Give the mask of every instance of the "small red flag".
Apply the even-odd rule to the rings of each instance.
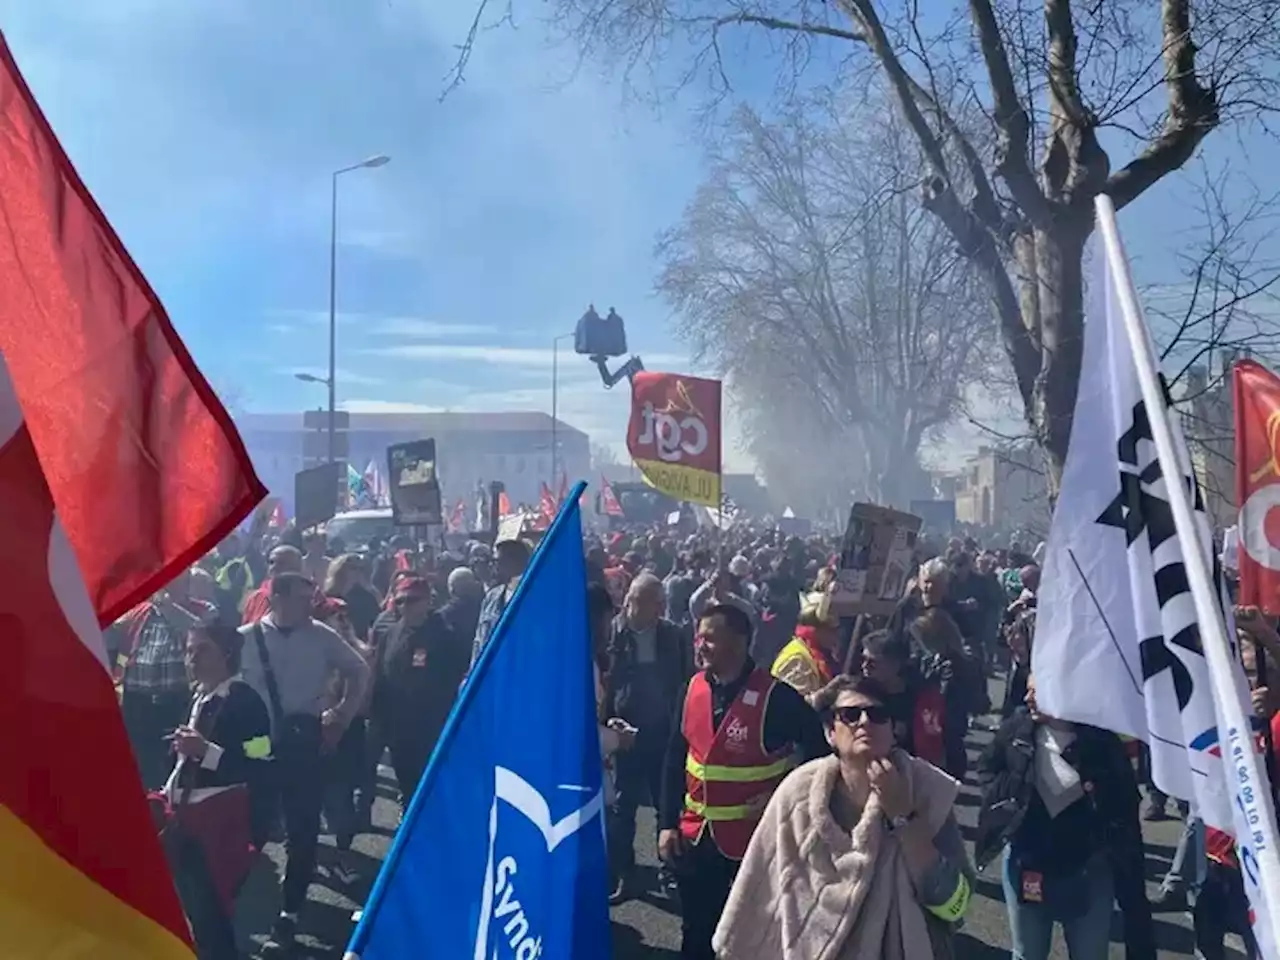
[[[1236,490],[1239,509],[1239,600],[1241,604],[1257,606],[1270,615],[1280,614],[1280,464],[1280,378],[1255,361],[1243,360],[1235,365],[1233,380],[1235,435]]]
[[[466,505],[464,500],[460,499],[456,504],[448,521],[447,530],[452,533],[458,533],[465,532],[465,521]]]
[[[564,502],[568,494],[569,486],[567,476],[567,472],[562,472],[562,475],[559,488],[556,499],[557,507]]]
[[[243,519],[265,494],[229,417],[188,354],[159,301],[71,165],[17,69],[7,45],[0,39],[0,216],[0,351],[5,357],[56,508],[72,544],[100,622],[111,622],[212,548]]]
[[[553,520],[557,512],[557,502],[550,489],[544,481],[541,485],[540,494],[539,509],[540,519],[548,523]]]
[[[603,511],[607,516],[616,517],[624,517],[624,512],[608,479],[602,476],[601,505]]]
[[[512,511],[510,499],[507,493],[504,491],[499,494],[498,503],[499,519],[511,515]]]

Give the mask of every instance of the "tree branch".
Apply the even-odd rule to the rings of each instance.
[[[1189,160],[1202,140],[1221,120],[1215,89],[1201,85],[1196,76],[1196,46],[1191,34],[1190,15],[1190,0],[1162,0],[1161,9],[1164,73],[1169,102],[1162,132],[1142,153],[1109,178],[1105,190],[1118,210],[1131,202],[1167,174],[1178,169]]]
[[[774,30],[803,33],[862,43],[866,42],[866,37],[860,33],[819,24],[796,22],[761,15],[745,13],[738,13],[717,18],[713,22],[713,28],[729,25],[755,25]]]
[[[1013,198],[1029,221],[1037,226],[1047,226],[1051,219],[1051,208],[1036,179],[1029,160],[1030,120],[1017,92],[1007,53],[990,0],[970,0],[969,6],[978,33],[979,43],[991,82],[999,140],[996,171],[1008,186]]]

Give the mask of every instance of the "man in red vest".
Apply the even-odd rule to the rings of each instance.
[[[682,957],[686,960],[715,960],[711,941],[739,865],[766,803],[799,754],[802,761],[831,753],[819,718],[794,688],[776,680],[748,656],[753,626],[750,617],[737,606],[718,604],[705,609],[698,621],[697,641],[706,667],[689,680],[667,749],[659,814],[659,856],[676,871],[682,906]]]

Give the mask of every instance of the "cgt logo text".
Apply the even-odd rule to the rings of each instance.
[[[603,789],[597,790],[588,802],[553,823],[547,799],[519,775],[503,767],[495,767],[495,794],[490,814],[489,847],[481,899],[481,909],[473,960],[496,960],[501,957],[529,960],[561,956],[565,945],[547,945],[537,925],[539,909],[549,896],[563,895],[563,884],[571,881],[576,873],[576,862],[563,864],[563,883],[549,883],[557,865],[551,861],[558,847],[602,814],[604,803]],[[518,853],[507,853],[495,862],[499,845],[499,808],[504,803],[520,813],[540,834],[542,843],[517,842]],[[583,788],[563,785],[560,789],[583,793]],[[521,862],[528,868],[526,877],[521,876]]]
[[[708,428],[696,410],[683,411],[675,408],[675,404],[669,404],[665,411],[656,411],[652,403],[645,403],[642,409],[642,428],[638,441],[638,445],[655,447],[659,460],[669,463],[679,463],[685,456],[696,458],[707,450],[709,438]]]

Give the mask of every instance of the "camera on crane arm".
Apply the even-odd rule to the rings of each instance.
[[[609,358],[623,356],[628,353],[624,321],[614,308],[610,307],[607,316],[602,318],[592,304],[580,319],[575,329],[575,352],[588,357],[596,364],[606,388],[611,388],[624,378],[629,380],[644,368],[639,357],[633,356],[616,371],[610,373],[607,363]]]

